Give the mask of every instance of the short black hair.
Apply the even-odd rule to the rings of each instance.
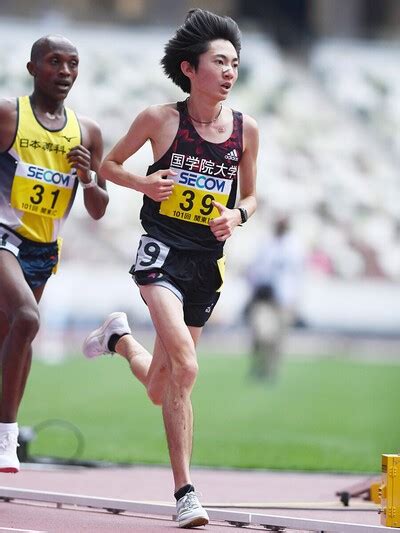
[[[187,61],[196,69],[199,62],[199,56],[208,50],[210,41],[219,39],[223,39],[231,42],[235,49],[239,59],[241,47],[241,34],[237,23],[231,18],[227,16],[220,16],[208,11],[196,8],[189,11],[186,17],[184,24],[179,27],[174,35],[165,46],[164,52],[164,56],[161,61],[165,74],[178,86],[186,93],[190,93],[190,80],[185,76],[181,70],[181,66],[182,61]]]
[[[76,50],[76,48],[70,40],[61,35],[53,34],[55,35],[48,35],[41,37],[33,43],[31,50],[30,60],[35,63],[51,48],[62,43],[66,45],[70,46]]]

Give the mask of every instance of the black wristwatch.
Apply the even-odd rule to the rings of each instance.
[[[236,210],[237,208],[240,212],[241,218],[241,223],[244,224],[248,219],[248,214],[247,210],[243,207],[237,207]]]

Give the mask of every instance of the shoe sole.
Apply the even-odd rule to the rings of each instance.
[[[18,473],[19,471],[19,469],[15,467],[2,467],[4,468],[0,468],[0,473]]]
[[[206,525],[210,522],[207,518],[203,517],[195,517],[197,518],[189,519],[184,522],[179,523],[179,528],[189,528],[202,526]]]
[[[105,321],[103,325],[97,329],[87,336],[85,340],[84,339],[83,348],[88,342],[88,341],[94,338],[104,334],[104,332],[112,321],[118,317],[124,314],[126,314],[122,312],[116,312],[111,314],[109,318]],[[83,349],[84,356],[90,359],[93,358],[97,357],[99,355],[93,355],[87,354],[84,348]],[[102,352],[105,353],[111,353],[109,352]]]

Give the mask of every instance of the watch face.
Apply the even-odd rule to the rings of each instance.
[[[248,219],[248,214],[246,209],[245,208],[241,208],[240,211],[241,213],[242,223],[246,222]]]

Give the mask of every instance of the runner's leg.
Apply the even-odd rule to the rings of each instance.
[[[7,322],[8,332],[2,344],[0,357],[2,366],[2,383],[0,413],[0,421],[8,423],[15,422],[19,406],[24,390],[30,366],[31,344],[39,329],[39,310],[32,291],[25,280],[17,259],[9,251],[0,251],[0,309]]]
[[[148,306],[160,342],[167,357],[169,373],[166,383],[162,406],[164,420],[171,463],[175,484],[175,491],[183,486],[191,483],[189,468],[192,448],[193,418],[190,395],[197,375],[198,367],[194,341],[189,330],[184,321],[182,304],[171,291],[163,287],[150,285],[140,287],[142,295]]]

